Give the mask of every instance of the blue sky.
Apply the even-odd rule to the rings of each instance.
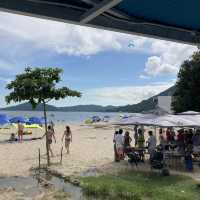
[[[174,84],[180,65],[185,59],[189,58],[197,47],[131,35],[123,34],[83,27],[52,21],[0,12],[0,77],[0,90],[1,94],[0,101],[0,106],[5,106],[4,96],[9,92],[5,88],[6,84],[15,77],[16,74],[22,72],[26,66],[39,67],[61,67],[64,71],[60,85],[64,85],[82,92],[83,96],[79,99],[75,98],[71,98],[51,103],[55,105],[64,106],[82,104],[117,105],[124,105],[137,103],[168,88]]]

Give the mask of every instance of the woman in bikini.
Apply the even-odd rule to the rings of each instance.
[[[50,152],[52,157],[54,156],[52,149],[51,148],[52,140],[53,138],[56,144],[56,139],[54,133],[54,131],[53,131],[51,126],[49,125],[47,129],[47,133],[43,135],[42,137],[43,139],[46,134],[47,134],[47,140],[48,148]]]
[[[70,151],[69,150],[70,144],[72,141],[72,133],[69,126],[66,126],[66,130],[65,130],[62,138],[62,142],[65,137],[65,147],[67,151],[67,153],[68,155]]]
[[[19,142],[22,142],[23,138],[24,126],[21,122],[20,124],[20,121],[18,121],[18,136],[19,140],[18,138]]]

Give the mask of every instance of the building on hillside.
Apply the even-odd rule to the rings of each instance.
[[[170,114],[170,113],[174,113],[173,112],[171,105],[172,101],[172,96],[158,96],[157,99],[157,108],[162,109],[164,111],[165,111]]]
[[[172,96],[157,96],[152,98],[153,102],[153,107],[155,108],[145,111],[141,112],[144,114],[152,114],[159,115],[172,114],[173,112],[171,105],[172,101]]]

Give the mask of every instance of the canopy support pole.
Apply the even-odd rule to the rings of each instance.
[[[157,134],[156,131],[157,129],[156,129],[156,126],[154,126],[155,136],[156,137],[156,141],[157,141]],[[157,142],[156,142],[157,143]],[[156,144],[157,145],[157,144]]]
[[[104,1],[98,4],[81,16],[80,23],[87,23],[93,19],[100,15],[111,8],[120,3],[123,0],[104,0]]]

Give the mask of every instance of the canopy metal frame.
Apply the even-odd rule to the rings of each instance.
[[[162,39],[196,45],[200,45],[200,32],[196,30],[183,28],[183,27],[170,26],[163,23],[161,24],[157,22],[151,21],[146,20],[135,17],[130,16],[126,13],[120,11],[114,7],[118,4],[124,0],[69,0],[65,1],[61,0],[0,0],[0,11],[2,11],[37,17],[59,21],[69,23],[97,28],[131,34],[144,36]]]

